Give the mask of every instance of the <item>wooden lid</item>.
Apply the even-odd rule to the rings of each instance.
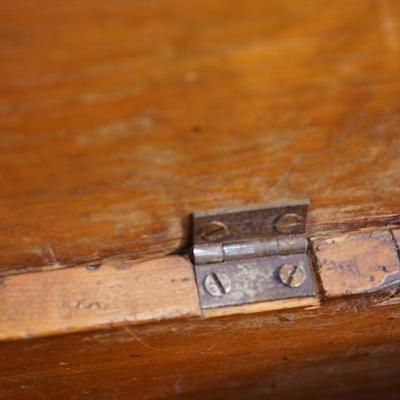
[[[187,244],[190,229],[188,215],[194,211],[309,198],[311,202],[308,228],[311,234],[332,229],[398,223],[400,211],[399,58],[400,41],[374,3],[352,1],[340,3],[297,2],[295,13],[290,1],[271,2],[255,1],[232,7],[230,1],[112,2],[59,3],[46,0],[39,5],[14,3],[2,7],[0,110],[0,269],[4,271],[48,265],[68,265],[120,255],[140,259],[176,253]],[[399,8],[393,5],[392,15],[399,16]]]

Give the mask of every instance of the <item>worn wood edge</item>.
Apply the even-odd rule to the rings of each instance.
[[[321,303],[319,297],[306,297],[302,298],[296,298],[262,302],[237,306],[235,306],[203,310],[203,318],[212,318],[230,315],[243,314],[259,313],[271,311],[275,311],[288,309],[299,308],[312,309],[320,307]]]
[[[327,238],[335,236],[350,234],[356,232],[368,232],[380,230],[392,230],[399,229],[400,223],[400,217],[398,213],[384,214],[380,214],[375,216],[361,217],[354,217],[347,219],[335,220],[321,220],[313,215],[317,210],[309,209],[308,213],[307,230],[308,236],[311,238]]]
[[[182,256],[184,254],[172,253],[161,257],[147,255],[139,258],[133,258],[128,255],[127,254],[109,257],[104,257],[100,259],[90,259],[86,261],[71,263],[62,263],[56,262],[39,266],[24,266],[16,268],[10,268],[4,266],[0,268],[0,279],[10,276],[22,274],[53,271],[71,268],[81,267],[90,268],[95,268],[105,264],[112,263],[130,262],[141,263],[158,259],[162,259],[169,256]]]
[[[7,276],[0,279],[0,341],[6,341],[112,328],[125,325],[144,324],[170,319],[189,318],[212,318],[230,315],[258,313],[298,308],[308,309],[320,307],[323,300],[337,297],[370,293],[398,286],[398,280],[386,280],[381,284],[370,287],[360,285],[350,290],[332,293],[320,273],[324,255],[317,249],[318,243],[330,243],[333,260],[341,251],[337,244],[351,238],[357,238],[357,243],[362,244],[371,239],[385,237],[385,241],[378,241],[378,248],[384,245],[391,260],[399,261],[400,230],[379,230],[375,231],[358,231],[328,238],[324,237],[310,237],[314,252],[312,252],[318,284],[322,287],[322,296],[288,299],[206,310],[201,311],[192,263],[187,257],[173,255],[155,260],[140,262],[123,259],[106,261],[102,263]],[[362,275],[374,259],[375,254],[360,255],[360,246],[352,246],[350,250],[349,258],[359,257],[367,262],[356,264],[357,273]],[[343,265],[334,263],[335,284],[339,286],[349,280],[349,276],[343,273]],[[398,296],[386,300],[387,304],[398,303]],[[392,235],[392,241],[388,241],[388,234]],[[393,275],[398,276],[400,272],[396,270]],[[388,273],[393,274],[392,268]]]
[[[310,239],[312,244],[316,270],[324,297],[331,298],[356,295],[376,292],[400,284],[400,255],[393,231],[386,229],[370,231],[358,231],[330,237],[315,237]]]
[[[365,218],[362,223],[358,224],[354,222],[344,222],[340,224],[324,225],[322,230],[313,230],[308,232],[309,240],[318,239],[327,239],[336,236],[351,234],[355,232],[372,232],[383,229],[388,230],[393,230],[393,232],[400,232],[398,218],[398,214],[387,216],[382,216],[378,219],[365,226]],[[63,263],[55,262],[51,264],[13,267],[2,266],[0,269],[0,279],[8,276],[38,272],[53,271],[62,269],[73,268],[78,266],[87,267],[98,266],[107,262],[116,262],[125,261],[129,262],[133,260],[137,263],[154,260],[154,255],[148,254],[142,256],[138,258],[133,258],[128,253],[123,256],[121,255],[106,257],[99,259],[90,259],[77,263]],[[172,256],[185,256],[189,245],[184,240],[184,244],[180,246],[174,251],[164,255],[161,258]],[[218,212],[233,209],[217,209]],[[288,205],[294,204],[295,202],[282,203]],[[257,206],[250,206],[250,208],[257,208]],[[215,210],[211,210],[210,213],[215,212]],[[243,208],[237,208],[238,211]],[[394,218],[397,221],[393,222]],[[259,208],[264,206],[258,206]],[[397,240],[400,242],[400,238]]]
[[[396,229],[398,230],[392,230],[393,237],[395,241],[396,247],[396,248],[400,259],[400,229]]]
[[[139,263],[124,261],[116,261],[104,263],[97,268],[78,267],[10,276],[3,278],[0,285],[0,341],[6,341],[92,330],[102,329],[125,325],[149,323],[168,319],[200,317],[201,313],[192,265],[186,257],[171,256],[155,260]]]

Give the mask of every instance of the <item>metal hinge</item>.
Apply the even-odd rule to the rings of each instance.
[[[308,243],[305,233],[308,203],[307,199],[299,202],[266,206],[260,206],[195,213],[193,221],[194,236],[193,257],[195,273],[200,297],[200,302],[203,309],[241,305],[272,300],[277,300],[301,297],[316,296],[316,290],[307,253]]]

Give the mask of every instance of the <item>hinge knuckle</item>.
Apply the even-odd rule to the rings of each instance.
[[[293,235],[277,239],[279,248],[277,253],[283,255],[286,254],[292,254],[303,253],[307,252],[308,246],[308,241],[305,235]]]
[[[224,261],[224,253],[222,244],[201,244],[193,247],[193,259],[196,264],[219,263]]]
[[[302,253],[306,252],[308,247],[308,240],[302,235],[292,235],[292,236],[244,242],[221,244],[200,244],[193,247],[193,259],[196,264],[219,263],[225,261],[238,260],[250,258],[279,255],[284,255]]]

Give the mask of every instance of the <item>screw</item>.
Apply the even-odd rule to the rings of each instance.
[[[200,238],[209,241],[217,241],[223,239],[228,233],[229,232],[227,226],[221,222],[217,221],[212,221],[200,227],[199,234]]]
[[[282,283],[292,288],[300,287],[304,282],[306,277],[304,269],[302,265],[296,266],[298,265],[285,264],[280,267],[279,273],[279,277]]]
[[[87,264],[86,267],[87,270],[91,271],[95,271],[99,269],[101,265],[102,264]]]
[[[305,218],[300,215],[292,213],[287,213],[278,218],[274,225],[276,230],[281,233],[294,233],[299,232],[301,231],[303,226],[304,226],[304,219]]]
[[[206,276],[204,280],[204,286],[207,292],[211,295],[215,297],[219,297],[230,292],[231,290],[231,280],[228,275],[220,272],[218,273],[212,273]]]

